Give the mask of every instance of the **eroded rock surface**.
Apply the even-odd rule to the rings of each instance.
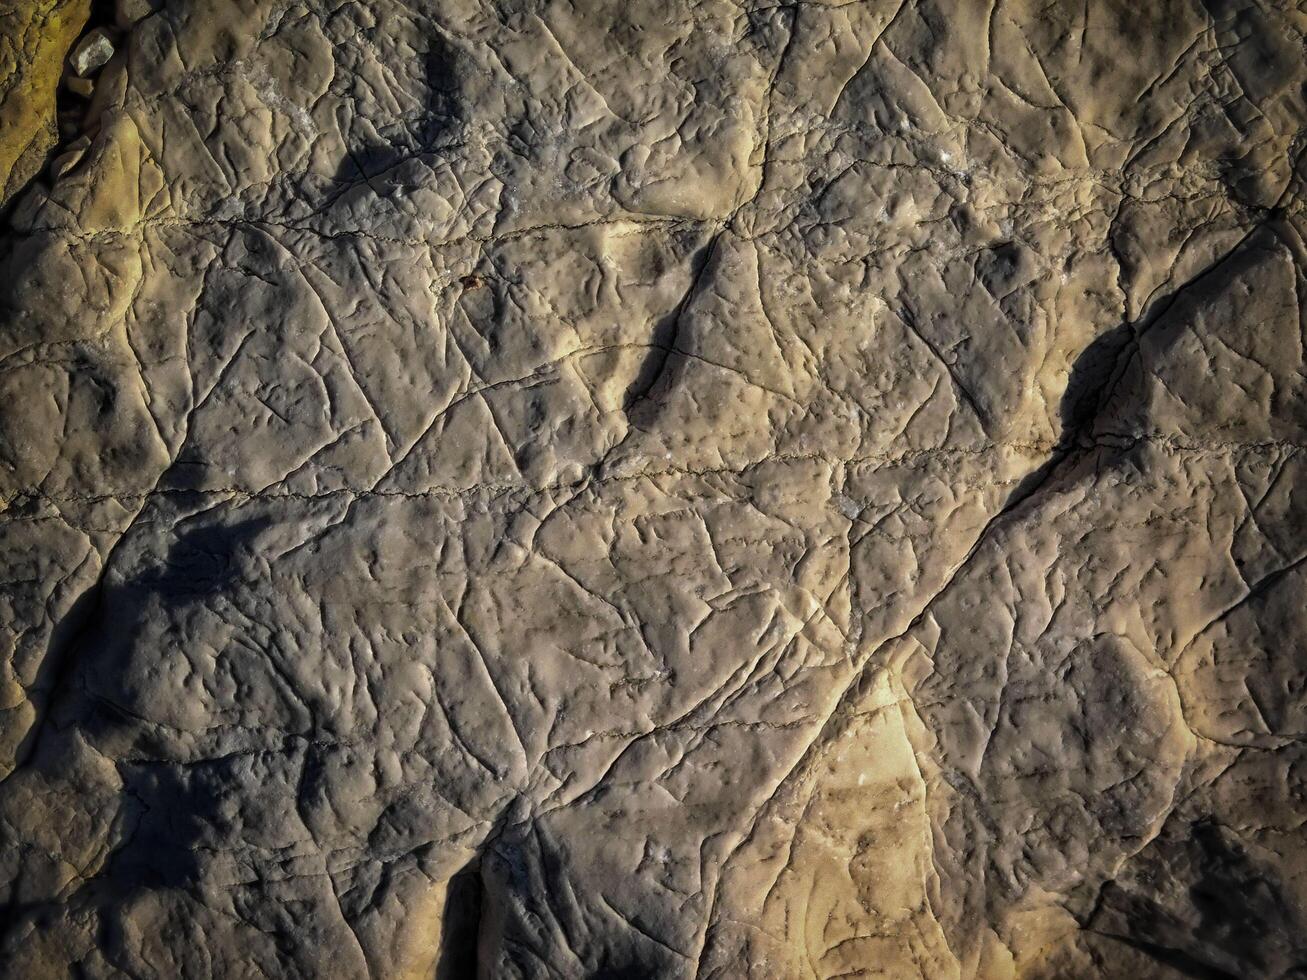
[[[0,6],[0,206],[9,200],[40,171],[50,150],[57,144],[56,96],[65,57],[89,16],[91,0],[16,0]]]
[[[1307,975],[1307,511],[1303,146],[1306,15],[1289,2],[653,2],[167,0],[121,4],[77,131],[33,180],[13,106],[36,99],[47,46],[73,51],[80,32],[29,25],[0,98],[0,167],[19,194],[4,228],[0,329],[0,763],[1,975],[12,977],[1282,978]]]

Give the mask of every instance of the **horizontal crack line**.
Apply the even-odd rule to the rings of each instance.
[[[160,488],[138,491],[115,491],[89,495],[51,494],[35,488],[13,492],[0,498],[0,507],[10,507],[19,502],[42,501],[55,505],[64,504],[141,501],[157,497],[193,497],[216,496],[250,499],[325,500],[341,497],[352,499],[380,498],[427,499],[546,493],[561,490],[577,490],[605,484],[674,477],[695,477],[740,476],[771,463],[817,462],[835,466],[903,466],[945,458],[964,459],[1009,452],[1029,456],[1048,455],[1069,447],[1059,442],[1032,443],[996,442],[973,448],[938,448],[854,457],[829,456],[818,454],[776,454],[735,466],[706,469],[675,467],[629,473],[589,475],[579,479],[541,484],[519,483],[480,484],[463,487],[432,487],[416,490],[341,487],[312,493],[236,487]],[[1235,452],[1297,452],[1307,449],[1307,445],[1286,441],[1185,443],[1160,434],[1109,434],[1079,448],[1086,450],[1101,449],[1127,450],[1144,443],[1170,452],[1205,455],[1225,455]]]

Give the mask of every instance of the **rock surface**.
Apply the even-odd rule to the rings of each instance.
[[[113,56],[114,48],[112,41],[107,32],[101,28],[97,28],[80,39],[70,55],[69,61],[73,70],[80,79],[85,79],[97,72],[107,64]]]
[[[0,769],[0,974],[6,977],[1243,978],[1307,977],[1307,535],[1304,148],[1305,15],[1290,3],[652,0],[169,1],[131,12],[67,151],[12,204],[3,234],[0,351]],[[77,42],[42,5],[26,6],[0,103],[4,148],[48,130],[46,60]],[[5,150],[0,177],[29,183],[28,157]]]
[[[46,156],[59,140],[56,119],[56,93],[65,57],[89,16],[89,0],[19,0],[0,6],[0,206],[9,200],[40,171]]]

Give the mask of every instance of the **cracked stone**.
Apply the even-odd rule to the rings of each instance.
[[[1103,976],[1289,978],[1307,971],[1307,603],[1307,415],[1306,20],[1288,3],[744,3],[710,0],[201,3],[41,3],[0,13],[0,243],[0,907],[0,977],[563,978],[1046,980]],[[119,48],[82,73],[75,56],[98,38]]]

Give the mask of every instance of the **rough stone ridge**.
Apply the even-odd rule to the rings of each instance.
[[[0,976],[16,978],[1074,978],[1307,977],[1307,489],[1307,216],[1303,207],[1307,12],[1288,0],[153,0],[18,0],[0,20],[0,908]]]

